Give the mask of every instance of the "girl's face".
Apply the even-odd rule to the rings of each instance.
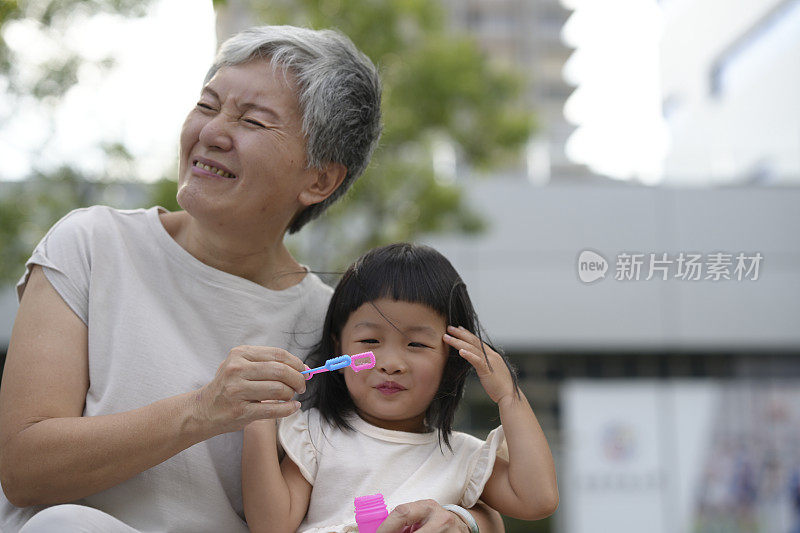
[[[381,428],[411,432],[424,431],[425,412],[437,392],[450,348],[442,341],[447,325],[444,317],[425,305],[382,298],[363,304],[350,315],[341,332],[341,353],[352,355],[372,350],[376,360],[375,368],[356,373],[349,367],[344,369],[345,381],[358,413],[366,421]]]

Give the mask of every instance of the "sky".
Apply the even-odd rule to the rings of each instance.
[[[154,0],[150,15],[138,20],[101,16],[71,27],[66,42],[93,60],[113,54],[118,63],[109,77],[88,66],[81,71],[78,84],[68,95],[58,112],[52,140],[41,154],[31,153],[31,147],[39,146],[52,127],[32,107],[23,105],[17,120],[0,128],[0,156],[5,164],[0,179],[24,178],[33,164],[51,166],[66,160],[89,172],[102,173],[98,143],[122,142],[137,159],[134,177],[147,181],[158,180],[175,164],[180,127],[187,111],[194,103],[215,49],[214,15],[210,2],[193,0]],[[577,49],[563,69],[565,78],[578,87],[565,106],[565,117],[578,127],[567,143],[567,155],[574,161],[588,165],[595,172],[620,179],[636,178],[645,183],[658,183],[666,145],[666,128],[662,121],[658,85],[658,48],[659,10],[655,0],[561,0],[565,7],[575,10],[562,33],[565,42]],[[5,34],[9,45],[31,64],[54,47],[42,39],[31,22],[10,27]],[[630,46],[632,39],[641,45]]]
[[[619,179],[636,179],[647,184],[655,184],[661,181],[668,140],[668,131],[662,115],[659,70],[659,42],[662,26],[661,10],[655,0],[562,0],[562,4],[573,12],[562,31],[562,39],[575,50],[566,63],[563,71],[565,79],[577,88],[567,100],[564,111],[565,118],[578,127],[566,143],[567,156],[575,162],[587,164],[596,173]]]
[[[0,129],[0,157],[5,163],[0,178],[15,179],[23,178],[34,163],[46,165],[68,160],[89,171],[98,169],[102,158],[98,157],[97,144],[121,141],[137,159],[136,177],[146,181],[156,181],[177,162],[178,138],[183,120],[199,95],[205,73],[212,61],[216,44],[213,9],[210,1],[184,0],[154,0],[150,15],[139,19],[127,19],[104,15],[70,27],[66,43],[95,61],[112,54],[118,62],[110,75],[101,74],[96,68],[86,67],[79,72],[79,83],[67,95],[57,114],[53,140],[42,154],[31,154],[31,148],[44,140],[51,126],[29,106],[22,105],[23,113],[17,113],[18,119]],[[41,38],[34,24],[16,24],[5,33],[9,45],[20,53],[24,62],[35,64],[38,57],[52,50],[52,44]]]

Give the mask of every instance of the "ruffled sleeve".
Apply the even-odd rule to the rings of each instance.
[[[306,480],[313,485],[316,477],[318,464],[318,451],[313,442],[319,442],[319,414],[314,408],[307,411],[299,410],[289,416],[278,421],[278,437],[280,444],[288,456],[298,467]]]
[[[473,507],[481,495],[485,485],[492,473],[496,456],[508,461],[508,450],[503,428],[499,426],[490,432],[485,441],[473,454],[469,462],[469,468],[464,492],[459,505],[466,508]]]

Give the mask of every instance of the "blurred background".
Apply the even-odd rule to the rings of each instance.
[[[531,524],[507,520],[508,531],[572,532],[800,532],[800,73],[800,0],[276,0],[269,2],[242,0],[0,0],[0,357],[4,358],[17,305],[14,286],[33,247],[53,223],[73,208],[100,203],[128,209],[159,204],[175,210],[178,135],[183,118],[195,102],[218,41],[253,23],[283,23],[339,28],[379,65],[384,82],[384,137],[369,170],[344,201],[290,242],[299,260],[322,272],[338,272],[366,248],[400,239],[431,243],[448,256],[465,279],[490,338],[516,362],[525,391],[546,433],[557,462],[562,505],[552,518]],[[469,385],[457,424],[481,437],[499,423],[497,411],[476,381]]]

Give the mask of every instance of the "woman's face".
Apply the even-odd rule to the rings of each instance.
[[[204,87],[197,105],[189,112],[182,129],[178,195],[178,203],[195,218],[234,229],[283,230],[294,215],[303,206],[298,199],[299,192],[315,179],[314,169],[306,169],[305,140],[302,133],[302,120],[291,74],[285,74],[281,69],[273,70],[268,60],[262,59],[221,68]]]
[[[350,367],[343,369],[348,390],[360,416],[369,423],[383,428],[403,431],[418,432],[423,430],[425,413],[438,389],[450,349],[443,341],[446,325],[444,317],[425,305],[383,298],[365,303],[350,315],[341,332],[341,353],[352,355],[368,351],[374,352],[376,364],[373,369],[354,372]]]

